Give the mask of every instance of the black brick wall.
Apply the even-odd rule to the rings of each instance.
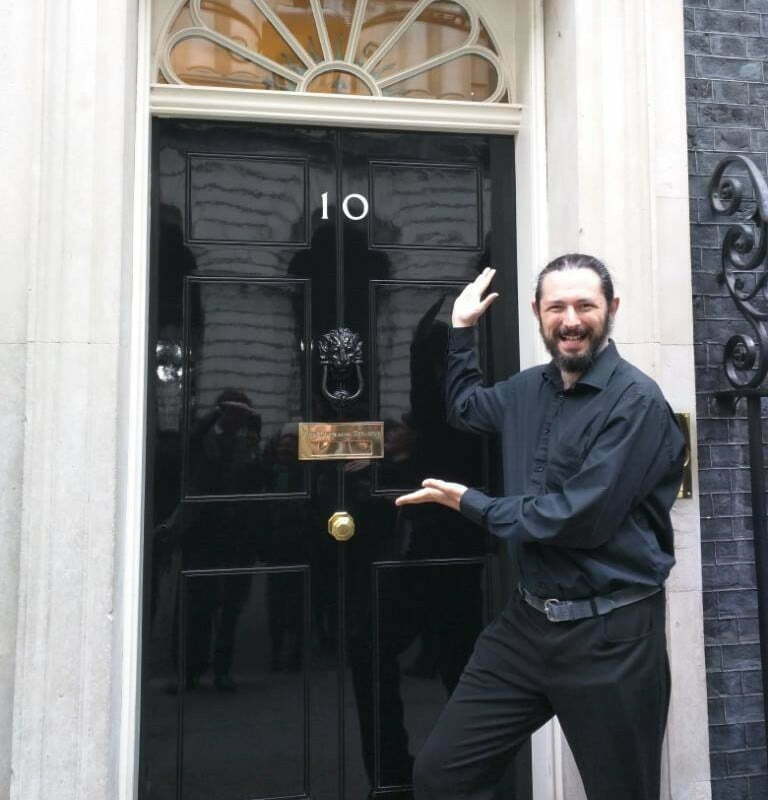
[[[768,162],[768,0],[685,0],[685,32],[694,307],[705,627],[713,800],[768,800],[768,774],[756,613],[755,579],[750,510],[747,435],[743,408],[733,417],[722,412],[711,395],[714,390],[727,387],[722,367],[722,344],[735,332],[751,332],[716,277],[720,263],[719,246],[723,229],[713,220],[706,197],[706,185],[715,165],[727,153],[748,154],[765,173]]]

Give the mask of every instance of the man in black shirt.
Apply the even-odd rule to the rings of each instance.
[[[673,533],[669,513],[681,482],[684,440],[656,382],[621,358],[609,336],[619,302],[604,264],[589,255],[573,254],[554,259],[539,275],[533,309],[552,360],[548,365],[531,368],[489,387],[483,387],[474,349],[474,325],[498,295],[486,295],[495,270],[485,269],[455,300],[446,382],[448,416],[453,425],[477,432],[502,434],[505,497],[490,497],[479,490],[431,478],[424,481],[421,489],[397,499],[398,505],[433,501],[453,508],[507,542],[520,571],[520,588],[499,617],[483,633],[457,687],[417,760],[414,780],[418,800],[489,800],[510,759],[532,732],[557,714],[579,767],[589,800],[657,800],[659,796],[661,749],[669,699],[669,674],[666,649],[664,582],[674,562]]]

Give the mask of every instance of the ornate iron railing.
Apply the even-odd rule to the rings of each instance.
[[[768,397],[768,387],[763,385],[768,368],[768,183],[756,164],[747,157],[735,155],[723,158],[716,167],[710,180],[708,194],[712,212],[733,219],[723,237],[721,248],[721,271],[718,278],[726,287],[736,307],[752,329],[753,335],[741,332],[731,336],[725,344],[723,358],[726,377],[733,388],[715,393],[723,411],[735,414],[738,401],[746,397],[750,462],[752,516],[758,602],[758,620],[763,687],[764,717],[768,726],[768,519],[766,513],[765,478],[761,409],[762,397]]]
[[[758,388],[768,373],[768,302],[766,295],[768,240],[768,184],[752,160],[741,156],[728,156],[718,164],[712,176],[709,187],[710,204],[715,213],[736,218],[724,235],[721,252],[722,268],[720,278],[725,284],[737,308],[751,326],[757,339],[745,334],[736,334],[729,339],[725,346],[724,365],[729,382],[736,388]],[[743,176],[726,176],[726,172],[732,165],[741,165],[750,183],[753,196],[746,198]]]

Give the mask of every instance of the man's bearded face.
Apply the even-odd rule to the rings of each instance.
[[[564,372],[582,374],[589,368],[611,332],[616,303],[615,299],[610,310],[603,292],[599,277],[593,270],[582,268],[557,271],[545,275],[542,286],[542,293],[537,310],[542,338],[557,367]]]

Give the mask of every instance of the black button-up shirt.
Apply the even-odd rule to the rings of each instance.
[[[471,488],[461,498],[461,513],[507,541],[520,570],[522,584],[533,594],[561,599],[575,599],[605,594],[621,588],[661,586],[674,563],[673,531],[669,513],[681,483],[685,441],[656,382],[620,357],[612,341],[600,353],[589,370],[569,390],[564,390],[560,373],[553,363],[528,369],[490,387],[483,387],[475,353],[473,328],[460,328],[452,330],[446,380],[448,418],[453,426],[478,432],[501,433],[505,497],[492,497]]]

